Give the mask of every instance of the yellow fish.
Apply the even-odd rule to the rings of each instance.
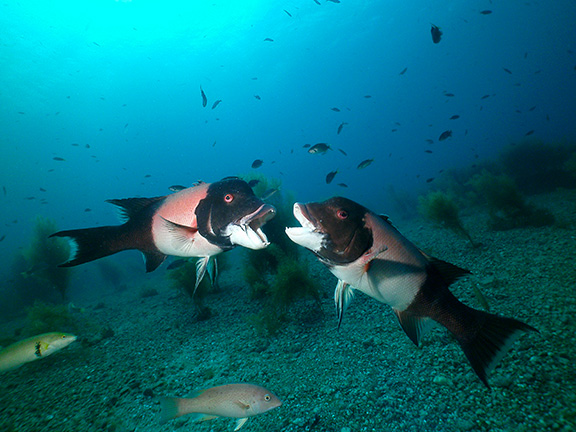
[[[57,332],[49,332],[19,341],[8,346],[0,351],[0,373],[12,370],[18,368],[26,363],[46,357],[64,348],[77,339],[75,335]]]

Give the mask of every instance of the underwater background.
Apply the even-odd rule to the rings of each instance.
[[[0,426],[7,430],[185,430],[233,430],[230,421],[158,425],[153,395],[190,394],[192,390],[243,380],[267,385],[285,402],[283,406],[244,425],[245,430],[562,430],[575,430],[574,322],[576,277],[576,3],[570,0],[507,2],[305,0],[301,1],[3,1],[0,5],[0,217],[0,346],[45,331],[73,331],[83,338],[62,352],[1,377]],[[494,372],[497,381],[491,393],[478,382],[455,344],[444,332],[434,333],[421,351],[414,348],[401,332],[386,307],[359,293],[339,334],[331,296],[337,280],[306,251],[295,248],[283,235],[283,228],[295,223],[290,214],[293,201],[320,201],[336,195],[345,196],[389,217],[410,240],[434,255],[473,271],[473,279],[454,291],[468,304],[481,308],[469,285],[479,286],[494,312],[523,320],[541,331],[523,337]],[[233,250],[222,259],[220,288],[192,300],[187,280],[194,278],[194,266],[166,270],[172,260],[148,275],[137,252],[126,252],[60,273],[50,272],[69,252],[45,239],[57,230],[119,224],[116,211],[105,199],[169,195],[169,186],[216,181],[231,175],[260,180],[262,189],[279,189],[269,199],[280,214],[263,229],[278,248],[264,251]],[[308,152],[318,142],[330,146],[324,153]],[[437,43],[432,38],[433,25],[443,33]],[[42,408],[50,400],[55,407],[49,413]]]

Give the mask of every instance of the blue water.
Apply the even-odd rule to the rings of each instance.
[[[390,185],[397,191],[427,191],[440,170],[469,165],[493,156],[528,134],[547,143],[573,141],[576,136],[576,3],[570,1],[540,2],[462,2],[320,1],[248,1],[244,2],[156,1],[5,1],[0,6],[0,119],[1,135],[0,184],[7,192],[0,195],[3,222],[0,234],[6,236],[0,245],[3,255],[24,246],[36,215],[53,217],[62,229],[116,223],[115,215],[105,198],[166,195],[169,186],[250,173],[253,159],[263,159],[264,165],[256,171],[282,180],[282,189],[293,191],[298,201],[318,200],[342,193],[378,211],[387,212]],[[324,155],[310,155],[303,146],[325,141],[333,148]],[[440,44],[434,44],[429,31],[432,23],[444,32]],[[355,167],[368,157],[375,162],[363,171]],[[453,130],[453,137],[439,143],[438,138],[444,130]],[[327,186],[325,175],[338,169],[334,182]],[[207,93],[208,105],[202,106],[200,87]],[[214,110],[214,101],[223,100]]]

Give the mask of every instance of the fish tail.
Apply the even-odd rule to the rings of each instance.
[[[475,372],[479,378],[488,388],[490,387],[487,380],[487,375],[506,353],[518,337],[525,331],[538,331],[531,326],[515,319],[496,315],[466,307],[472,319],[469,323],[473,323],[460,331],[452,332],[457,339],[463,351]]]
[[[180,398],[172,397],[159,397],[160,407],[160,423],[163,424],[170,420],[178,417],[182,415],[180,411]]]
[[[71,256],[69,260],[59,265],[61,267],[71,267],[111,255],[120,251],[133,248],[125,244],[126,240],[123,234],[122,226],[106,226],[92,228],[60,231],[49,236],[51,237],[69,237],[71,248]]]

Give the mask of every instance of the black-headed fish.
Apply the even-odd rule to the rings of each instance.
[[[320,153],[325,155],[326,151],[331,149],[331,148],[328,144],[324,143],[318,143],[308,148],[308,153],[313,154]]]
[[[200,86],[202,102],[202,106],[205,107],[207,106],[207,99],[206,95],[201,86]]]
[[[363,169],[367,167],[373,163],[374,161],[374,159],[367,159],[363,161],[358,164],[357,169]]]
[[[443,34],[439,27],[433,24],[431,24],[431,31],[432,39],[434,44],[438,44],[441,40],[441,38]]]
[[[337,169],[336,171],[332,171],[327,174],[325,180],[327,184],[330,184],[333,180],[335,176],[338,172]]]
[[[250,417],[264,413],[281,406],[282,402],[270,391],[262,387],[252,384],[238,383],[224,385],[194,392],[191,398],[160,397],[160,403],[161,409],[160,414],[162,423],[187,414],[193,414],[194,421],[202,421],[220,417],[238,418],[234,431],[239,430]]]
[[[254,169],[256,169],[262,166],[263,162],[263,160],[257,159],[252,162],[251,167]]]
[[[463,304],[449,291],[449,285],[469,272],[446,262],[427,256],[397,230],[385,216],[381,216],[346,198],[335,197],[321,203],[294,204],[294,216],[302,226],[295,228],[287,228],[286,233],[294,242],[314,252],[318,258],[338,278],[335,299],[340,322],[355,290],[359,290],[379,301],[392,307],[404,331],[413,342],[418,345],[426,329],[435,321],[448,329],[456,338],[475,372],[483,383],[488,387],[487,374],[509,347],[515,338],[525,331],[536,330],[532,327],[515,319],[498,316],[474,309]]]
[[[461,117],[458,115],[454,115],[450,117],[450,121],[451,120],[459,119]]]
[[[166,196],[147,198],[114,199],[106,201],[119,207],[126,220],[124,224],[117,226],[108,226],[62,231],[51,235],[59,237],[69,237],[74,248],[71,258],[59,266],[66,267],[75,266],[126,250],[133,249],[141,251],[145,258],[147,272],[153,271],[163,262],[167,255],[182,257],[201,257],[202,265],[198,272],[197,285],[209,264],[210,257],[240,245],[255,250],[265,248],[269,243],[261,228],[276,212],[275,208],[259,199],[245,181],[235,177],[229,177],[214,183],[199,183],[194,186]]]
[[[480,12],[480,14],[487,15],[491,14],[493,12],[490,10],[484,10]]]
[[[335,112],[340,112],[340,109],[336,107],[331,108],[331,110]]]
[[[5,348],[0,350],[0,373],[12,370],[18,368],[24,364],[32,361],[44,358],[66,347],[77,339],[75,335],[64,333],[52,332],[38,335],[12,344]]]
[[[442,132],[438,139],[440,141],[446,140],[448,138],[452,137],[452,132],[451,130],[447,130],[443,132]]]

